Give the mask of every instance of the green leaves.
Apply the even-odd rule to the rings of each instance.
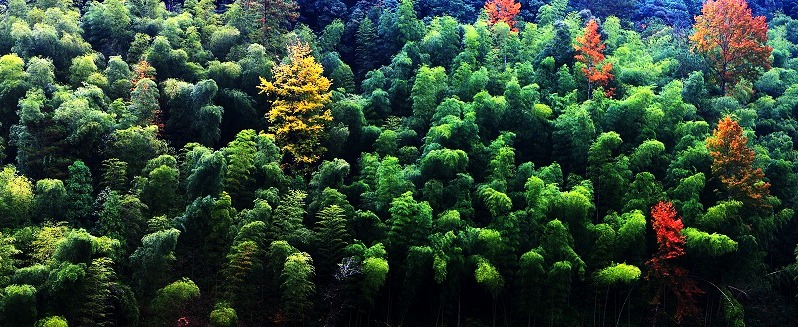
[[[124,2],[119,0],[111,0],[102,2],[91,2],[83,18],[84,22],[83,26],[86,31],[86,35],[89,41],[99,50],[103,52],[106,56],[113,55],[119,55],[124,51],[131,35],[130,29],[132,22],[132,18],[128,9]]]
[[[566,270],[566,263],[568,273],[572,269],[576,269],[580,277],[583,278],[586,266],[584,262],[573,249],[573,239],[568,231],[567,227],[560,221],[555,219],[546,224],[541,242],[542,247],[547,256],[551,260],[557,260],[554,266],[558,272],[553,274],[560,274]]]
[[[696,223],[700,227],[711,229],[721,229],[727,227],[732,222],[739,219],[738,214],[743,205],[743,203],[739,201],[722,201],[713,206],[708,208],[705,214],[696,219]]]
[[[688,250],[695,251],[702,254],[715,257],[736,251],[738,248],[738,243],[725,235],[714,233],[710,234],[692,227],[688,227],[683,229],[682,233],[685,237],[686,243]]]
[[[167,324],[175,321],[186,313],[192,302],[200,298],[200,290],[194,282],[187,278],[183,278],[168,285],[159,290],[150,304],[150,309],[153,314],[153,318],[154,322],[162,324]]]
[[[142,245],[130,256],[130,260],[131,266],[135,268],[134,278],[136,283],[137,289],[141,294],[149,294],[163,283],[170,274],[170,269],[176,258],[174,252],[180,233],[177,229],[169,229],[152,233],[144,236],[141,241]]]
[[[216,327],[234,327],[238,325],[238,317],[235,309],[231,308],[227,303],[217,303],[215,308],[210,314],[210,322],[211,326]]]
[[[12,166],[5,166],[0,173],[0,225],[10,227],[23,225],[30,221],[30,216],[34,207],[34,201],[33,186],[30,180],[23,176],[18,175],[17,170]]]
[[[12,102],[14,96],[24,94],[25,82],[27,75],[24,69],[24,60],[15,54],[7,54],[0,57],[0,102]],[[5,116],[5,113],[6,109],[2,111]]]
[[[386,156],[380,163],[376,171],[376,175],[375,204],[377,211],[383,212],[388,209],[388,205],[396,198],[412,189],[412,185],[405,177],[397,157]]]
[[[333,267],[343,258],[343,249],[351,242],[347,226],[347,218],[344,214],[344,210],[337,205],[332,205],[322,209],[317,213],[316,244],[318,248],[319,258],[319,262],[318,266],[322,272],[328,272],[333,271]]]
[[[0,300],[0,311],[5,322],[11,325],[24,326],[31,326],[36,319],[37,312],[36,299],[37,292],[36,288],[30,285],[8,285],[3,291],[3,296]]]
[[[222,151],[212,151],[204,147],[197,144],[191,144],[187,146],[190,150],[186,155],[186,160],[182,169],[187,174],[186,183],[186,194],[189,199],[195,199],[202,196],[218,196],[222,192],[224,177],[227,170],[227,164]]]
[[[488,186],[484,186],[479,189],[479,194],[482,199],[485,203],[490,212],[493,217],[497,217],[508,214],[512,208],[512,202],[510,198],[504,193],[498,191]]]
[[[93,200],[92,195],[93,191],[91,174],[89,168],[81,161],[75,161],[69,168],[69,178],[66,180],[65,185],[68,200],[67,205],[66,218],[70,221],[78,225],[86,223],[85,219],[87,219],[92,209]]]
[[[385,283],[389,270],[389,263],[384,257],[367,257],[361,264],[361,272],[364,276],[362,290],[364,296],[368,302],[373,302],[379,290]]]
[[[140,197],[143,203],[147,205],[150,213],[154,215],[165,214],[174,210],[174,204],[178,197],[179,177],[176,161],[173,156],[165,155],[149,160],[142,174],[146,177]]]
[[[304,191],[292,190],[281,198],[280,202],[275,210],[272,222],[271,231],[275,240],[284,240],[294,246],[299,246],[303,244],[308,244],[311,240],[310,232],[302,223],[305,212],[305,199],[307,195]]]
[[[614,264],[608,267],[602,269],[596,272],[595,277],[596,282],[602,285],[629,284],[639,279],[641,272],[639,268],[634,266],[623,263],[618,264]]]
[[[490,262],[483,258],[477,258],[477,267],[474,272],[474,276],[477,282],[487,289],[495,298],[504,286],[504,279],[495,267]]]
[[[429,125],[438,105],[443,98],[447,85],[447,78],[445,69],[442,67],[437,67],[431,68],[427,66],[422,66],[419,70],[412,88],[411,95],[413,102],[413,114],[418,120],[420,130],[426,130]]]
[[[304,321],[305,315],[312,306],[312,296],[315,291],[315,287],[313,280],[315,272],[312,259],[309,254],[303,252],[299,252],[290,255],[286,258],[282,272],[281,277],[282,282],[280,286],[282,293],[282,297],[286,312],[291,320],[298,321]]]
[[[36,324],[35,326],[38,327],[68,327],[68,325],[67,320],[60,316],[51,316],[49,317],[40,319]]]
[[[437,149],[429,152],[421,158],[421,173],[428,178],[438,178],[445,181],[451,179],[458,173],[464,172],[468,164],[468,156],[463,150]]]
[[[407,251],[410,246],[422,244],[422,240],[426,239],[432,226],[432,210],[430,206],[427,202],[418,202],[413,199],[412,193],[408,191],[393,200],[390,210],[391,217],[388,221],[390,225],[388,236],[390,247],[400,256]]]

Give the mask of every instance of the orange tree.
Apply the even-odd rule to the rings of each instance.
[[[519,30],[513,26],[516,24],[515,18],[520,12],[521,4],[516,2],[513,0],[489,0],[485,3],[484,8],[488,16],[490,25],[496,24],[500,21],[504,22],[509,25],[512,31],[517,32]]]
[[[577,52],[574,58],[586,66],[581,69],[588,82],[588,98],[592,95],[593,86],[607,87],[608,83],[613,79],[613,75],[609,72],[612,70],[612,63],[606,62],[604,52],[606,45],[601,42],[597,22],[592,18],[586,26],[583,35],[576,38],[576,44],[574,48]],[[611,89],[605,90],[607,96],[612,96],[613,90]]]
[[[332,119],[331,111],[325,107],[331,100],[331,93],[328,91],[331,85],[331,81],[322,75],[323,68],[310,53],[310,48],[306,43],[298,42],[288,47],[288,55],[284,62],[273,68],[273,81],[268,81],[261,77],[261,83],[258,87],[261,93],[267,93],[275,98],[267,117],[271,124],[270,129],[274,136],[277,143],[285,153],[291,156],[295,165],[306,167],[314,163],[320,158],[320,153],[326,150],[320,145],[320,140],[326,126]]]
[[[755,151],[747,146],[748,138],[743,135],[743,130],[737,122],[726,116],[718,124],[712,135],[705,141],[713,159],[712,168],[713,174],[719,178],[725,187],[729,198],[733,199],[758,208],[769,208],[769,183],[762,181],[764,174],[761,168],[753,169],[753,162],[755,158]]]
[[[753,17],[752,12],[745,0],[707,0],[702,7],[702,15],[696,17],[693,34],[689,37],[693,44],[692,49],[701,54],[708,62],[723,93],[727,93],[738,82],[743,79],[754,81],[760,75],[762,71],[770,68],[770,56],[772,48],[766,45],[768,39],[767,32],[767,24],[764,16]]]

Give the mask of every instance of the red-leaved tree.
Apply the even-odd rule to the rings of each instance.
[[[770,55],[773,49],[766,44],[768,39],[766,18],[762,16],[754,17],[745,0],[707,0],[702,7],[702,15],[696,17],[694,32],[689,38],[693,43],[693,50],[704,56],[716,74],[717,81],[722,91],[726,94],[731,87],[744,78],[752,82],[765,70],[770,68]]]
[[[702,293],[694,281],[688,277],[688,271],[680,267],[676,261],[684,254],[685,237],[681,233],[683,224],[671,203],[661,201],[651,209],[652,225],[656,235],[658,250],[653,258],[646,262],[649,269],[645,280],[651,281],[654,294],[651,303],[659,314],[659,307],[664,304],[664,294],[672,294],[676,300],[675,306],[676,310],[674,317],[678,324],[686,317],[696,315],[699,311],[695,303],[695,296]]]
[[[610,72],[612,69],[612,62],[606,62],[604,52],[606,46],[601,40],[598,31],[598,23],[592,18],[586,26],[583,35],[576,38],[576,44],[573,46],[577,53],[574,58],[586,66],[581,69],[588,82],[588,97],[591,96],[594,85],[606,88],[609,83],[614,77]],[[613,93],[613,89],[605,89],[606,94],[611,97]]]
[[[514,26],[516,22],[515,18],[520,12],[521,4],[516,2],[513,0],[489,0],[485,3],[484,8],[488,15],[490,25],[496,24],[500,21],[505,22],[514,32],[518,32],[518,29]]]

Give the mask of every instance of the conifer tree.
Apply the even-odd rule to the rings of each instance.
[[[356,75],[359,81],[365,77],[366,73],[374,69],[377,63],[371,50],[376,47],[377,35],[376,27],[370,18],[366,17],[360,23],[356,33],[356,65],[357,63]]]
[[[299,7],[296,0],[257,0],[253,2],[246,1],[246,9],[250,9],[251,4],[258,6],[255,11],[258,13],[258,23],[261,24],[262,36],[262,43],[269,46],[270,50],[276,50],[277,44],[277,40],[281,39],[280,35],[286,32],[288,27],[299,18]]]

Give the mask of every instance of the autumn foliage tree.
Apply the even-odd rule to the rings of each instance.
[[[766,208],[770,206],[768,202],[770,184],[763,181],[764,175],[762,169],[753,167],[755,156],[755,151],[748,146],[748,138],[743,135],[743,131],[740,125],[730,117],[726,116],[719,123],[712,136],[707,139],[707,146],[713,159],[712,168],[713,174],[719,178],[726,188],[730,199],[737,200],[755,207]]]
[[[323,68],[310,53],[311,49],[306,43],[298,42],[288,46],[288,55],[284,62],[273,68],[273,82],[261,77],[261,83],[258,87],[261,93],[269,94],[275,98],[267,117],[271,124],[270,130],[274,135],[277,143],[286,153],[290,155],[297,166],[307,166],[317,161],[324,150],[319,144],[326,125],[332,120],[331,111],[324,106],[332,100],[330,91],[331,81],[322,75]]]
[[[716,75],[717,81],[723,93],[728,93],[732,87],[742,79],[753,81],[765,70],[770,68],[770,55],[773,49],[766,44],[768,39],[768,28],[765,16],[752,17],[752,12],[745,0],[707,0],[702,7],[702,15],[697,16],[694,26],[694,33],[689,37],[693,44],[693,50],[703,55]]]
[[[154,68],[149,62],[145,60],[141,60],[134,66],[133,73],[133,77],[131,80],[131,85],[135,88],[139,81],[143,79],[149,79],[155,81],[155,72]]]
[[[512,0],[489,0],[485,3],[484,8],[488,16],[490,25],[500,22],[505,22],[514,32],[518,32],[518,29],[514,26],[516,22],[515,18],[520,12],[521,4]]]
[[[573,46],[577,53],[574,58],[586,66],[581,69],[588,82],[588,97],[591,96],[594,85],[605,88],[614,77],[610,72],[612,69],[612,62],[606,62],[604,52],[606,46],[601,40],[598,31],[598,24],[595,19],[591,19],[587,24],[584,30],[584,34],[576,38],[576,45]],[[610,97],[613,93],[613,89],[605,89],[606,94]]]
[[[652,283],[652,289],[654,296],[650,303],[658,310],[661,305],[665,305],[664,301],[666,292],[675,296],[676,300],[675,307],[676,311],[674,317],[678,324],[685,318],[697,314],[699,309],[695,305],[695,296],[702,293],[693,280],[688,277],[688,271],[680,267],[676,261],[684,254],[685,238],[682,234],[683,224],[681,218],[677,218],[677,214],[671,202],[659,202],[651,209],[652,226],[655,231],[658,249],[653,258],[646,262],[649,269],[646,279]]]

